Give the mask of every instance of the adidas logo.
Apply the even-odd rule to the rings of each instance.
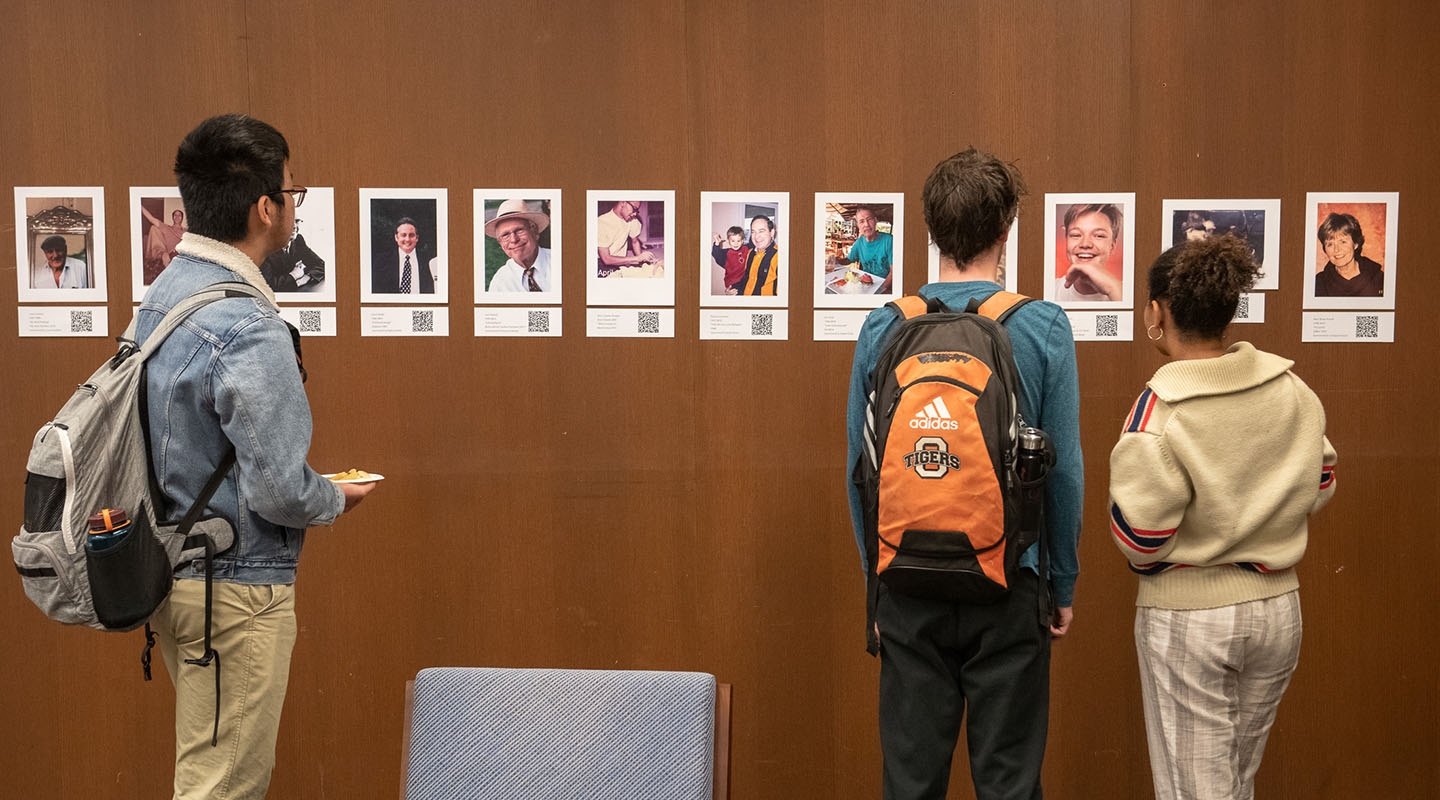
[[[937,396],[912,418],[909,424],[912,429],[944,430],[956,430],[958,426],[941,397]]]

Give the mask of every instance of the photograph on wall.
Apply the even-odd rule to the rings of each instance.
[[[562,297],[560,189],[474,189],[475,302],[479,304],[510,303],[559,304]]]
[[[285,247],[269,255],[261,265],[261,272],[280,304],[335,301],[334,268],[335,257],[334,202],[334,189],[330,187],[309,187],[302,195],[296,195],[295,224]]]
[[[1044,298],[1068,309],[1127,309],[1133,306],[1134,245],[1133,226],[1134,193],[1082,193],[1078,194],[1049,194],[1045,196],[1046,208],[1045,259],[1047,266]]]
[[[700,212],[700,305],[708,306],[783,307],[788,304],[789,269],[789,233],[788,192],[702,192]]]
[[[1396,259],[1398,236],[1398,192],[1340,193],[1313,193],[1307,193],[1306,222],[1307,240],[1305,254],[1304,309],[1393,309],[1395,301]]]
[[[1162,201],[1162,251],[1182,242],[1226,235],[1234,236],[1247,243],[1261,271],[1252,289],[1259,291],[1279,289],[1279,259],[1280,199],[1242,200],[1188,199],[1167,199]]]
[[[103,187],[14,187],[18,298],[20,302],[105,302],[106,296]]]
[[[131,281],[132,297],[136,303],[142,300],[146,290],[175,257],[175,249],[184,233],[188,230],[188,219],[177,186],[133,186],[129,188],[130,202]]]
[[[1011,265],[1017,264],[1018,230],[1018,219],[1011,226],[1004,246],[1001,250],[996,282],[1005,290],[1011,292],[1018,292],[1018,267],[1012,270]],[[940,267],[940,251],[927,235],[928,257],[927,282],[932,283],[939,281]]]
[[[587,230],[587,305],[674,305],[675,277],[670,258],[674,240],[674,191],[610,191],[588,190],[586,206]]]
[[[446,303],[448,296],[446,265],[448,252],[447,199],[446,189],[394,189],[361,188],[360,193],[361,279],[361,301],[365,303],[408,303],[415,304]]]
[[[817,193],[815,203],[815,250],[816,256],[814,298],[816,308],[871,308],[880,306],[899,295],[903,288],[903,193]]]

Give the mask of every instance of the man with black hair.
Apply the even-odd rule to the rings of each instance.
[[[773,220],[764,215],[757,215],[751,222],[751,249],[745,258],[745,272],[737,286],[739,295],[750,296],[776,296],[779,270],[779,256]]]
[[[204,660],[206,588],[202,563],[180,568],[171,594],[150,619],[176,693],[174,798],[264,798],[274,764],[276,740],[296,631],[293,584],[306,527],[330,524],[372,490],[375,483],[336,485],[307,465],[311,420],[297,338],[279,316],[259,266],[269,254],[287,245],[305,189],[293,185],[286,139],[270,125],[240,114],[210,118],[187,135],[178,149],[174,169],[190,223],[169,266],[152,284],[137,312],[136,339],[143,344],[170,308],[209,285],[245,281],[261,291],[265,300],[247,295],[221,299],[197,310],[165,340],[148,362],[145,390],[152,469],[162,496],[156,516],[169,519],[188,508],[232,450],[236,459],[204,512],[228,520],[236,531],[236,544],[215,558],[211,642],[219,659]]]
[[[1034,301],[1019,307],[1005,324],[1023,389],[1027,423],[1050,434],[1058,459],[1047,481],[1044,531],[1049,554],[1048,575],[1039,556],[1039,542],[1022,553],[1016,583],[1005,597],[990,605],[954,603],[907,595],[879,584],[874,628],[866,634],[878,643],[881,666],[879,694],[884,793],[886,800],[945,797],[960,725],[968,710],[967,733],[971,771],[978,800],[1039,800],[1041,771],[1048,724],[1050,639],[1064,637],[1071,625],[1083,480],[1078,420],[1078,379],[1072,333],[1065,313],[1053,303]],[[923,197],[926,224],[940,255],[939,281],[922,286],[920,294],[959,311],[996,293],[999,259],[1025,190],[1017,168],[973,148],[940,162],[925,183]],[[901,321],[898,312],[888,305],[872,312],[863,324],[856,346],[847,410],[848,464],[852,475],[862,455],[873,367]],[[864,513],[858,486],[849,483],[852,524],[867,577],[871,572],[864,538]],[[1044,621],[1039,612],[1046,593],[1052,593]]]
[[[424,263],[418,250],[420,238],[416,221],[407,216],[397,220],[394,237],[396,247],[385,248],[373,255],[371,292],[381,294],[433,294],[435,290],[433,260]]]

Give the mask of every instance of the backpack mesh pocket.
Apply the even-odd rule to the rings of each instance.
[[[147,515],[141,513],[133,520],[127,533],[116,543],[102,550],[85,549],[89,583],[97,617],[106,628],[113,630],[130,630],[145,622],[169,593],[173,582],[171,567],[165,549],[153,534]]]
[[[63,477],[58,478],[27,472],[25,483],[24,506],[24,527],[30,531],[47,531],[60,529],[61,525],[65,496],[66,483]]]

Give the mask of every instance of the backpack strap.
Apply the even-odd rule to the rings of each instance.
[[[994,293],[983,301],[972,300],[965,310],[980,314],[1002,324],[1018,309],[1033,299],[1023,295],[1002,290]]]
[[[195,310],[214,301],[226,298],[250,296],[264,299],[260,290],[247,283],[237,281],[216,283],[201,288],[184,299],[171,308],[147,339],[144,345],[136,348],[133,338],[128,338],[123,344],[140,351],[143,359],[148,359],[159,347],[173,330],[177,327]],[[131,325],[126,332],[127,337],[133,337],[135,333],[135,323],[132,319]],[[121,356],[117,354],[117,359],[124,360]],[[127,349],[122,346],[122,353]]]
[[[893,309],[901,319],[911,319],[929,312],[930,301],[925,297],[918,295],[906,295],[888,303],[887,306]]]

